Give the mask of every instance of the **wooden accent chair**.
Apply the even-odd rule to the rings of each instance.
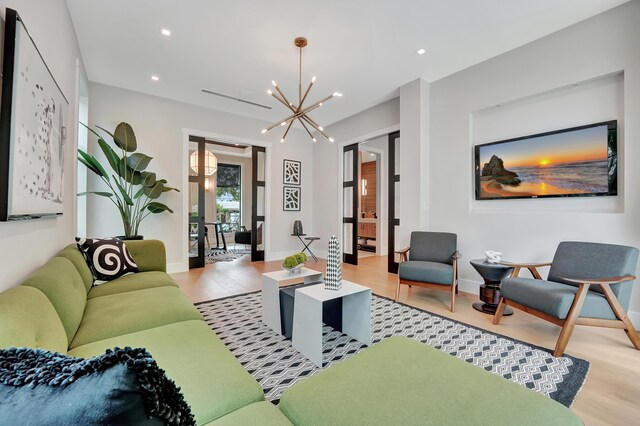
[[[639,254],[638,249],[626,246],[581,242],[561,242],[557,249],[552,263],[537,263],[523,264],[502,262],[506,265],[515,267],[512,276],[502,281],[501,288],[502,296],[493,320],[493,324],[499,323],[507,305],[516,308],[562,327],[554,352],[554,357],[562,356],[576,324],[583,325],[624,329],[635,348],[640,351],[640,338],[626,314],[629,306],[633,281]],[[542,280],[537,267],[551,266],[547,280]],[[518,274],[522,268],[528,269],[534,278],[519,278]]]
[[[411,235],[410,247],[397,251],[400,256],[400,261],[395,301],[399,300],[401,284],[447,291],[451,291],[450,311],[455,312],[455,296],[458,291],[458,267],[457,263],[461,256],[457,249],[457,235],[452,233],[414,231]]]

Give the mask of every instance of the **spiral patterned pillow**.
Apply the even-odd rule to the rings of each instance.
[[[101,239],[96,239],[76,238],[77,245],[79,249],[83,254],[87,263],[93,274],[96,285],[115,279],[127,274],[139,272],[138,267],[131,256],[124,242],[120,240],[111,238]]]

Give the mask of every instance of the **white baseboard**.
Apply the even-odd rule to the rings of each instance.
[[[267,261],[281,260],[289,256],[294,253],[291,251],[284,251],[280,252],[276,252],[268,253],[268,254],[265,259]],[[314,250],[315,255],[319,258],[326,259],[326,251],[317,250],[317,251]]]
[[[189,266],[188,261],[186,262],[168,263],[167,266],[167,273],[171,274],[176,273],[185,272],[189,270]]]
[[[479,287],[484,283],[482,282],[475,281],[464,279],[459,279],[458,281],[459,291],[460,291],[477,295],[479,294]]]

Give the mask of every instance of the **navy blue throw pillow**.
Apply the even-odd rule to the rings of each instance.
[[[13,348],[0,350],[0,420],[3,424],[62,425],[194,425],[195,421],[188,405],[176,384],[168,378],[149,353],[143,348],[108,349],[105,354],[88,359],[77,358],[33,348]]]

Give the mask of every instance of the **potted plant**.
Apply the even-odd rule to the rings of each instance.
[[[287,257],[283,260],[282,265],[283,269],[287,270],[291,275],[299,273],[307,260],[307,256],[303,253],[297,253]]]
[[[116,148],[120,150],[120,155],[111,147],[98,132],[85,125],[86,128],[98,138],[97,142],[113,172],[108,173],[105,167],[94,157],[82,150],[78,150],[78,160],[94,173],[101,178],[110,191],[94,191],[79,193],[78,197],[90,194],[109,198],[116,207],[121,217],[125,235],[117,238],[126,239],[143,239],[139,234],[139,227],[142,221],[151,214],[157,214],[165,212],[173,213],[172,209],[157,200],[166,192],[179,190],[168,186],[166,179],[158,179],[156,173],[147,170],[152,157],[146,155],[137,151],[137,142],[134,131],[128,123],[121,122],[112,133],[99,126],[95,126],[111,137]]]

